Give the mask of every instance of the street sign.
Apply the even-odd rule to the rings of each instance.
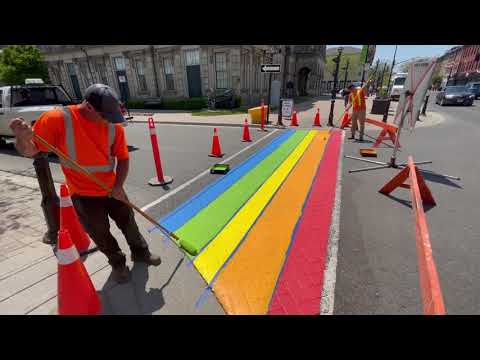
[[[279,73],[280,71],[280,64],[262,64],[261,67],[261,72],[264,73]]]
[[[282,117],[289,118],[292,116],[293,104],[293,99],[282,99]]]

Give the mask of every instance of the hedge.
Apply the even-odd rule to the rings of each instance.
[[[158,104],[146,102],[144,100],[136,99],[127,100],[126,105],[128,109],[154,109],[177,110],[197,110],[202,109],[207,107],[207,97],[198,97],[196,98],[165,98],[162,102]]]

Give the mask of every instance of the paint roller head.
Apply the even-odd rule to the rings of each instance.
[[[194,243],[187,240],[180,240],[180,247],[182,248],[191,255],[195,257],[198,253],[198,248]]]

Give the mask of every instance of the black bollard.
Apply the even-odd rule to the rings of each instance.
[[[60,221],[60,216],[59,199],[56,193],[48,160],[48,154],[41,152],[34,156],[34,161],[33,163],[42,195],[41,205],[47,225],[47,232],[45,233],[42,241],[47,244],[56,245]]]

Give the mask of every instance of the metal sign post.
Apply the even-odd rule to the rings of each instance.
[[[281,72],[281,68],[280,64],[262,64],[261,67],[261,72],[264,73],[268,73],[269,75],[268,85],[267,106],[266,123],[268,124],[270,123],[269,119],[270,105],[271,87],[272,77],[272,73],[279,73]]]

